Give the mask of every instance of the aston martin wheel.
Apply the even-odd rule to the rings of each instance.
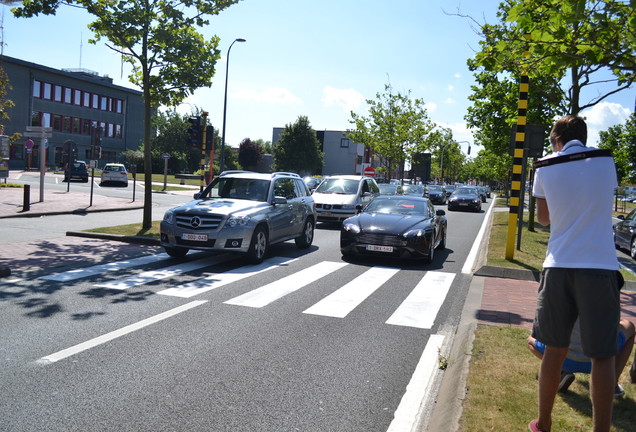
[[[258,264],[262,262],[268,250],[268,238],[267,234],[265,230],[262,226],[258,226],[255,230],[253,234],[251,242],[246,257],[249,262],[253,264]]]
[[[442,250],[446,248],[446,240],[447,230],[445,229],[444,228],[440,242],[437,247],[438,250]]]
[[[424,260],[424,262],[428,264],[432,262],[434,258],[434,254],[435,248],[433,238],[431,238],[429,242],[429,252],[428,254]]]

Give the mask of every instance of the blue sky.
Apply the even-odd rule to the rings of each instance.
[[[226,132],[228,144],[236,147],[243,138],[272,140],[272,127],[283,127],[304,114],[315,130],[344,130],[350,127],[350,111],[366,114],[366,99],[374,99],[388,82],[396,90],[424,100],[431,120],[452,130],[456,141],[473,141],[472,134],[466,128],[464,119],[473,78],[465,63],[478,49],[479,38],[468,20],[447,14],[459,11],[481,22],[494,23],[499,0],[397,0],[390,2],[375,0],[244,0],[211,19],[210,25],[202,30],[205,36],[219,35],[222,58],[217,64],[214,82],[210,88],[199,89],[179,107],[180,112],[188,113],[196,106],[208,111],[211,123],[220,129],[223,121],[223,103],[227,49],[235,38],[244,38],[247,42],[234,44],[230,54]],[[55,16],[19,19],[13,17],[8,7],[3,6],[3,54],[55,68],[85,68],[113,78],[115,84],[135,88],[127,79],[128,66],[124,66],[123,75],[119,57],[102,43],[91,45],[86,41],[93,35],[87,27],[92,18],[77,8],[62,7]],[[636,91],[630,89],[619,93],[584,114],[589,126],[590,144],[596,144],[598,131],[623,122],[633,110]]]

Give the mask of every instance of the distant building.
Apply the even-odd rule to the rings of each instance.
[[[358,175],[362,175],[364,168],[371,166],[371,161],[370,152],[365,150],[364,145],[352,142],[346,135],[346,131],[325,131],[316,131],[317,138],[320,143],[320,150],[324,153],[322,175],[351,174]],[[274,146],[279,139],[284,128],[273,128],[272,146]],[[300,173],[301,175],[312,174],[314,173]]]
[[[69,139],[78,145],[77,159],[87,161],[91,159],[90,149],[91,134],[95,128],[102,128],[102,155],[97,164],[120,161],[122,152],[128,150],[138,150],[143,140],[143,101],[141,92],[112,84],[111,78],[83,69],[69,69],[59,70],[2,55],[0,65],[8,76],[10,87],[7,97],[16,105],[8,111],[10,119],[5,125],[4,134],[24,133],[27,126],[40,126],[53,128],[52,137],[48,139],[46,162],[47,167],[62,167],[63,144]],[[31,167],[38,167],[38,139],[30,157],[24,145],[25,137],[11,146],[9,168],[14,169],[25,169],[29,160]]]

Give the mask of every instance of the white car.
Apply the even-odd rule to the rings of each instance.
[[[354,216],[357,212],[356,205],[366,205],[372,198],[380,193],[379,187],[373,178],[363,176],[349,175],[335,175],[329,177],[322,181],[312,195],[316,204],[317,220],[321,222],[330,222],[339,223],[349,217]]]
[[[123,164],[118,164],[112,163],[104,166],[102,170],[101,179],[100,184],[113,183],[119,183],[128,186],[128,172]]]

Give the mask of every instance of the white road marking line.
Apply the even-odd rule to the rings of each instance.
[[[492,201],[486,214],[483,220],[482,224],[464,264],[461,271],[464,274],[471,274],[477,258],[477,255],[479,251],[486,228],[489,223],[490,214],[495,206],[494,203],[495,203],[496,195],[493,195]]]
[[[105,343],[148,326],[176,315],[206,303],[208,301],[194,301],[167,311],[146,319],[84,342],[41,358],[38,362],[43,363],[53,363]]]
[[[431,335],[403,396],[399,405],[394,414],[394,418],[386,432],[398,432],[413,431],[422,401],[424,401],[430,391],[430,386],[436,370],[438,366],[438,355],[445,337],[441,335]]]
[[[456,274],[433,271],[428,271],[422,279],[409,295],[393,314],[386,322],[388,324],[406,326],[427,329],[431,328],[439,310],[445,299]]]
[[[144,256],[127,260],[92,266],[81,269],[76,269],[60,273],[42,276],[37,279],[39,279],[64,282],[88,277],[100,274],[119,270],[168,259],[170,257],[166,254],[162,253],[160,254]]]
[[[209,276],[202,279],[178,286],[166,289],[158,292],[161,295],[189,298],[220,287],[239,280],[270,270],[297,260],[297,258],[276,257],[267,260],[258,265],[240,267],[226,272]]]
[[[343,318],[400,270],[399,268],[391,268],[378,266],[370,269],[314,305],[302,313]]]
[[[315,265],[249,292],[237,297],[224,302],[226,304],[238,305],[258,308],[263,307],[329,274],[338,269],[347,265],[347,263],[325,261]]]
[[[143,272],[136,275],[125,278],[97,284],[93,286],[120,290],[124,290],[132,287],[167,278],[206,267],[218,264],[227,260],[227,257],[211,259],[209,257],[193,261],[182,263],[167,267],[162,269]]]

